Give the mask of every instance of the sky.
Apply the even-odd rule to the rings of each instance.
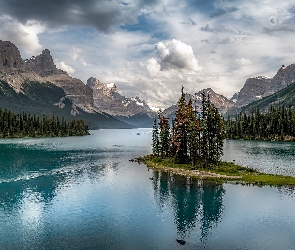
[[[295,2],[287,0],[182,0],[125,0],[121,1],[105,0],[0,0],[0,40],[11,41],[19,48],[23,59],[40,54],[43,49],[49,49],[57,67],[67,71],[72,76],[80,79],[85,83],[89,77],[94,77],[106,84],[115,83],[121,93],[127,97],[138,96],[153,107],[164,108],[176,103],[180,95],[181,85],[186,92],[193,94],[205,88],[211,88],[216,92],[229,98],[242,88],[247,78],[263,75],[273,77],[281,66],[295,63]]]

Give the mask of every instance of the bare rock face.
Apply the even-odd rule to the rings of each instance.
[[[295,64],[292,64],[288,66],[283,65],[278,71],[277,73],[271,81],[269,91],[268,90],[269,95],[274,93],[282,89],[295,82]]]
[[[272,78],[260,76],[253,78],[248,79],[239,93],[235,105],[235,107],[239,108],[244,106],[252,102],[273,94],[281,90],[291,84],[295,82],[295,64],[292,64],[288,66],[282,66],[278,71],[276,75]]]
[[[50,56],[50,51],[47,49],[46,49],[41,52],[43,53],[37,56],[34,56],[27,60],[25,60],[26,64],[34,71],[39,75],[42,77],[51,76],[49,75],[58,74],[68,74],[64,71],[56,68],[56,67],[54,63],[51,54]]]
[[[236,93],[231,97],[230,101],[234,102],[235,103],[236,103],[239,95],[239,91],[238,93]]]
[[[0,41],[0,80],[3,80],[10,84],[10,85],[17,93],[22,92],[22,83],[26,81],[41,81],[41,77],[28,67],[27,66],[22,59],[19,51],[17,47],[12,43],[8,41]]]
[[[127,98],[119,93],[117,88],[115,84],[111,83],[106,85],[97,79],[92,77],[87,80],[87,84],[93,91],[94,105],[102,111],[115,116],[132,116],[139,113],[147,113],[152,112],[148,105],[138,97],[132,98]]]
[[[196,99],[199,100],[199,109],[201,106],[201,94],[202,92],[209,96],[210,98],[210,100],[219,111],[222,114],[226,113],[228,109],[232,107],[234,104],[235,103],[229,100],[224,96],[216,93],[210,88],[208,88],[203,90],[202,90],[197,93],[194,95],[192,100]]]
[[[0,68],[4,69],[7,68],[21,68],[24,64],[19,51],[17,47],[12,43],[8,41],[1,41],[0,39]]]
[[[84,84],[81,80],[71,77],[64,71],[56,67],[49,50],[45,49],[40,55],[34,56],[27,60],[23,60],[17,47],[12,43],[8,41],[0,41],[0,80],[3,80],[10,84],[16,92],[22,92],[22,84],[27,81],[46,82],[50,82],[61,88],[65,91],[67,97],[73,101],[74,105],[88,112],[100,112],[94,106],[92,89]]]
[[[74,78],[70,76],[64,71],[56,67],[48,49],[44,49],[40,55],[31,57],[31,58],[25,61],[26,65],[32,70],[42,77],[43,81],[51,82],[57,86],[62,88],[65,92],[68,98],[72,100],[74,104],[85,111],[90,112],[95,112],[99,111],[93,106],[93,96],[92,89],[85,85],[81,80]]]
[[[253,101],[258,100],[267,95],[268,95],[268,91],[270,87],[271,78],[260,76],[252,78],[248,78],[243,87],[240,91],[236,99],[235,106],[236,107],[241,107],[246,105]]]

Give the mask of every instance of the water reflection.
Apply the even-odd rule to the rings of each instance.
[[[173,175],[171,173],[154,171],[153,178],[153,186],[156,199],[162,209],[167,206],[172,210],[174,217],[174,222],[176,226],[177,234],[179,238],[183,239],[189,235],[193,231],[197,231],[201,241],[206,240],[207,237],[220,220],[224,209],[223,202],[225,191],[222,185],[216,185],[210,182],[203,182],[182,176]]]
[[[283,196],[283,198],[288,197],[292,199],[295,199],[295,187],[293,186],[281,186],[283,187],[278,187],[278,191],[282,198]]]

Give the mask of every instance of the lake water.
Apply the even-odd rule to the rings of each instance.
[[[0,140],[0,249],[295,249],[295,192],[293,188],[258,187],[227,184],[214,186],[209,183],[202,185],[198,182],[193,182],[188,179],[149,170],[143,165],[128,160],[151,152],[151,129],[139,129],[137,130],[107,130],[91,131],[92,135],[83,137],[34,139],[16,139]],[[294,174],[295,143],[236,141],[226,141],[224,159],[259,169],[266,172]],[[177,239],[186,241],[185,245],[178,244]]]

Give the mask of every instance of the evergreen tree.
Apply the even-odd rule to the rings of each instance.
[[[200,156],[199,151],[200,153],[200,147],[201,129],[200,122],[197,118],[192,106],[192,101],[190,100],[187,105],[187,110],[188,118],[189,124],[188,122],[187,136],[188,148],[188,152],[192,166],[194,166],[199,158]]]
[[[172,121],[172,128],[170,132],[169,120],[159,113],[159,136],[157,133],[158,130],[155,121],[153,131],[153,153],[159,152],[160,157],[164,158],[168,156],[173,157],[176,163],[185,163],[189,161],[194,165],[198,162],[201,161],[206,168],[211,164],[215,164],[219,162],[223,153],[223,141],[225,138],[224,120],[218,111],[210,101],[210,97],[202,93],[202,113],[197,117],[192,105],[192,101],[191,100],[186,104],[184,92],[182,86],[181,96],[178,102],[178,108],[175,117]],[[227,121],[227,124],[231,124],[231,131],[239,130],[232,125],[231,121]],[[159,143],[157,143],[157,138],[159,138]]]
[[[187,133],[189,124],[187,107],[183,90],[183,86],[182,85],[181,96],[178,102],[178,108],[175,115],[175,119],[173,121],[173,129],[172,142],[176,152],[175,159],[176,157],[176,162],[181,163],[185,163],[187,159],[187,150],[188,152],[187,143]]]
[[[160,154],[162,158],[165,158],[169,156],[170,148],[170,130],[169,119],[165,117],[161,114],[159,114],[159,130],[160,128],[159,139],[160,137],[159,144]]]
[[[159,139],[159,134],[157,120],[156,118],[154,121],[152,136],[152,142],[153,142],[152,144],[153,154],[159,156],[160,151],[159,148],[160,150]]]
[[[61,124],[59,117],[54,117],[50,118],[44,115],[41,121],[38,116],[27,114],[25,111],[21,114],[16,114],[7,109],[1,110],[0,108],[0,138],[4,138],[23,137],[27,136],[30,137],[37,137],[58,136],[81,135],[85,135],[89,134],[87,125],[81,120],[66,121],[63,119]],[[71,131],[69,131],[70,126],[72,126]]]

